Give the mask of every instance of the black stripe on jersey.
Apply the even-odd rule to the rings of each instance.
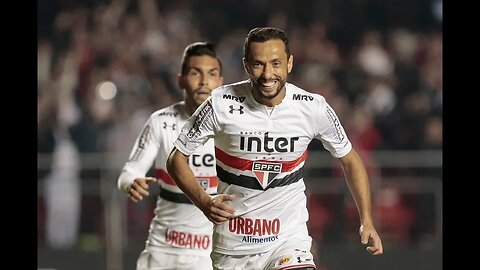
[[[159,196],[163,199],[173,202],[178,203],[193,204],[189,198],[184,194],[182,193],[178,193],[167,190],[160,187],[160,191]],[[212,195],[216,195],[216,193],[212,193],[214,194],[209,194]]]
[[[224,169],[217,165],[216,167],[218,179],[226,183],[244,187],[247,188],[259,190],[264,190],[263,188],[255,177],[251,177],[243,175],[236,175],[228,172],[224,170]],[[301,168],[294,172],[282,178],[276,179],[269,184],[265,190],[271,188],[283,186],[298,182],[299,180],[303,178],[304,172],[304,167],[302,166]]]

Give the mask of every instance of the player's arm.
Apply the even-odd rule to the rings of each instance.
[[[316,130],[315,138],[321,140],[323,145],[334,157],[339,159],[342,165],[345,175],[347,184],[357,206],[361,221],[360,232],[362,243],[367,245],[367,250],[374,255],[378,255],[383,253],[383,249],[381,240],[374,227],[371,212],[371,198],[369,181],[366,169],[361,159],[353,148],[343,127],[333,108],[326,102],[325,98],[316,95],[317,109],[317,114],[311,114],[317,116],[312,121]]]
[[[374,226],[371,210],[371,197],[370,186],[367,172],[363,162],[356,151],[353,148],[349,153],[339,159],[342,165],[345,174],[348,187],[356,203],[360,218],[361,224],[360,228],[361,242],[367,246],[367,250],[374,255],[379,255],[383,253],[383,248],[381,240]]]
[[[179,151],[175,147],[170,154],[167,163],[167,168],[168,172],[177,185],[185,194],[205,215],[209,220],[216,224],[220,224],[233,217],[234,208],[223,202],[233,200],[233,195],[221,194],[214,196],[210,196],[201,186],[196,179],[191,169],[188,164],[188,156]]]
[[[157,181],[157,179],[153,177],[136,177],[132,183],[129,187],[127,193],[130,199],[134,201],[134,202],[138,202],[142,200],[146,197],[149,196],[148,187],[149,189],[149,183],[153,183]]]
[[[138,136],[133,147],[128,161],[125,163],[121,173],[117,181],[118,188],[125,193],[135,202],[141,201],[145,197],[149,195],[148,188],[148,184],[156,181],[156,178],[145,176],[148,171],[151,167],[155,159],[158,152],[158,143],[155,135],[154,134],[154,126],[151,117]]]

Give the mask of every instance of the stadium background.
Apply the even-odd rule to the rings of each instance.
[[[139,130],[150,113],[183,97],[175,81],[183,48],[192,41],[209,40],[216,43],[218,52],[223,61],[225,84],[246,78],[241,63],[244,36],[251,27],[268,25],[283,28],[289,35],[295,62],[289,81],[311,91],[324,95],[339,115],[353,143],[366,162],[372,180],[374,217],[384,242],[385,254],[379,257],[369,256],[359,242],[357,212],[344,183],[339,165],[318,143],[311,144],[306,179],[310,216],[309,226],[315,241],[315,253],[320,269],[336,270],[349,269],[442,269],[442,0],[276,0],[166,0],[112,1],[38,0],[38,130],[37,263],[39,269],[102,269],[113,270],[134,269],[135,261],[144,244],[155,201],[155,195],[140,204],[133,204],[116,190],[116,179]],[[150,193],[157,192],[153,185]]]

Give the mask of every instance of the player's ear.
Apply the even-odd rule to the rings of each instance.
[[[244,70],[249,77],[250,75],[250,71],[249,73],[248,65],[247,61],[245,57],[242,58],[242,59]]]
[[[183,75],[179,73],[178,75],[177,73],[177,82],[180,89],[184,89],[184,84]]]
[[[293,67],[293,55],[290,55],[288,59],[287,65],[288,71],[288,73],[290,73]]]

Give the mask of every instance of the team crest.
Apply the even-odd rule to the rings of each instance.
[[[280,163],[276,163],[261,161],[254,161],[253,164],[252,170],[255,174],[257,179],[262,187],[265,189],[275,178],[282,170],[282,164]]]
[[[197,178],[197,180],[198,182],[205,191],[209,188],[210,184],[209,182],[210,182],[208,178]]]

